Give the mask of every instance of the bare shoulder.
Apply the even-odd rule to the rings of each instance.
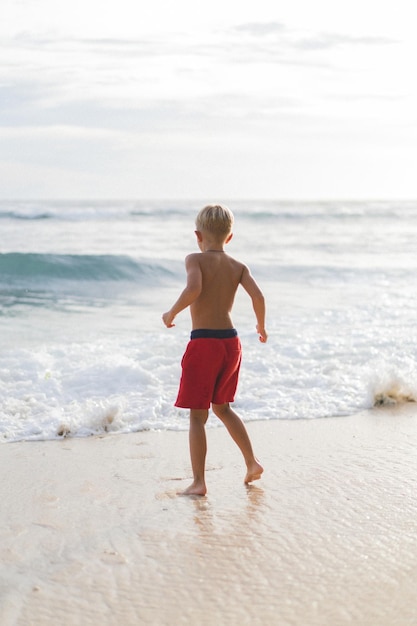
[[[251,273],[249,268],[246,264],[237,261],[238,264],[241,271],[241,283],[246,278],[251,276]]]
[[[224,256],[228,261],[231,264],[235,267],[240,269],[243,270],[246,266],[242,262],[231,256],[225,253]]]
[[[240,282],[242,286],[251,296],[260,295],[261,291],[257,283],[253,277],[249,268],[247,265],[242,264],[242,272]]]
[[[185,258],[185,264],[187,267],[190,266],[199,264],[199,262],[201,255],[200,253],[189,253]]]
[[[229,255],[225,254],[224,257],[226,262],[232,270],[234,275],[238,278],[238,282],[241,282],[243,278],[245,273],[250,274],[249,269],[245,264],[233,257]]]

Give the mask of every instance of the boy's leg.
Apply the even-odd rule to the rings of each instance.
[[[204,409],[190,409],[190,420],[189,441],[191,462],[194,480],[192,484],[182,493],[185,495],[205,495],[207,491],[205,481],[205,463],[207,448],[205,426],[208,416],[208,410]]]
[[[247,473],[244,482],[249,483],[260,478],[264,469],[254,455],[251,443],[245,426],[241,419],[231,408],[228,402],[224,404],[212,404],[213,411],[219,419],[223,422],[233,439],[240,449],[244,457],[247,468]]]

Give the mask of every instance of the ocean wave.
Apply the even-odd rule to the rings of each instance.
[[[55,280],[64,281],[127,281],[160,283],[165,279],[175,276],[175,264],[168,261],[153,262],[146,260],[136,260],[131,257],[122,255],[87,255],[24,253],[13,252],[0,254],[0,283],[11,285],[16,281],[20,283],[27,281],[51,281]]]
[[[0,220],[34,221],[41,220],[51,220],[77,222],[81,222],[98,220],[102,221],[113,220],[132,220],[158,217],[165,218],[194,214],[198,210],[199,204],[181,203],[176,204],[170,203],[123,201],[42,201],[37,202],[13,201],[0,201]]]
[[[0,287],[19,289],[34,288],[47,290],[49,286],[72,283],[84,284],[101,283],[133,283],[137,285],[151,286],[173,284],[184,279],[183,261],[166,259],[136,259],[127,255],[95,255],[28,253],[11,252],[0,254]],[[361,283],[371,280],[375,283],[385,283],[387,279],[385,267],[347,266],[334,266],[322,264],[255,263],[251,266],[259,280],[286,283],[299,283],[307,285],[323,285]],[[390,271],[391,279],[405,279],[412,270],[399,267]]]
[[[0,211],[0,219],[4,219],[27,220],[39,220],[50,219],[54,217],[53,213],[43,211],[26,214],[22,212],[16,211]]]
[[[132,220],[141,219],[194,217],[203,204],[199,201],[179,201],[174,202],[156,201],[57,201],[0,201],[0,219],[19,220],[41,220],[76,221],[107,220]],[[389,219],[416,219],[416,201],[314,201],[252,200],[250,201],[234,201],[227,204],[239,219],[296,222],[304,220],[342,220],[374,218]]]

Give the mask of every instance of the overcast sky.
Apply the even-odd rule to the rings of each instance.
[[[210,198],[221,200],[240,198],[308,199],[349,198],[417,198],[417,85],[415,68],[417,53],[413,0],[343,0],[209,0],[65,0],[2,0],[0,28],[0,198],[133,198]]]

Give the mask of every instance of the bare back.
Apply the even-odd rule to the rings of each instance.
[[[190,255],[187,260],[190,265],[194,267],[194,271],[200,271],[201,281],[201,290],[199,295],[191,305],[190,309],[193,329],[201,328],[212,329],[225,329],[233,327],[231,313],[236,292],[246,268],[246,266],[221,251],[207,251]]]

